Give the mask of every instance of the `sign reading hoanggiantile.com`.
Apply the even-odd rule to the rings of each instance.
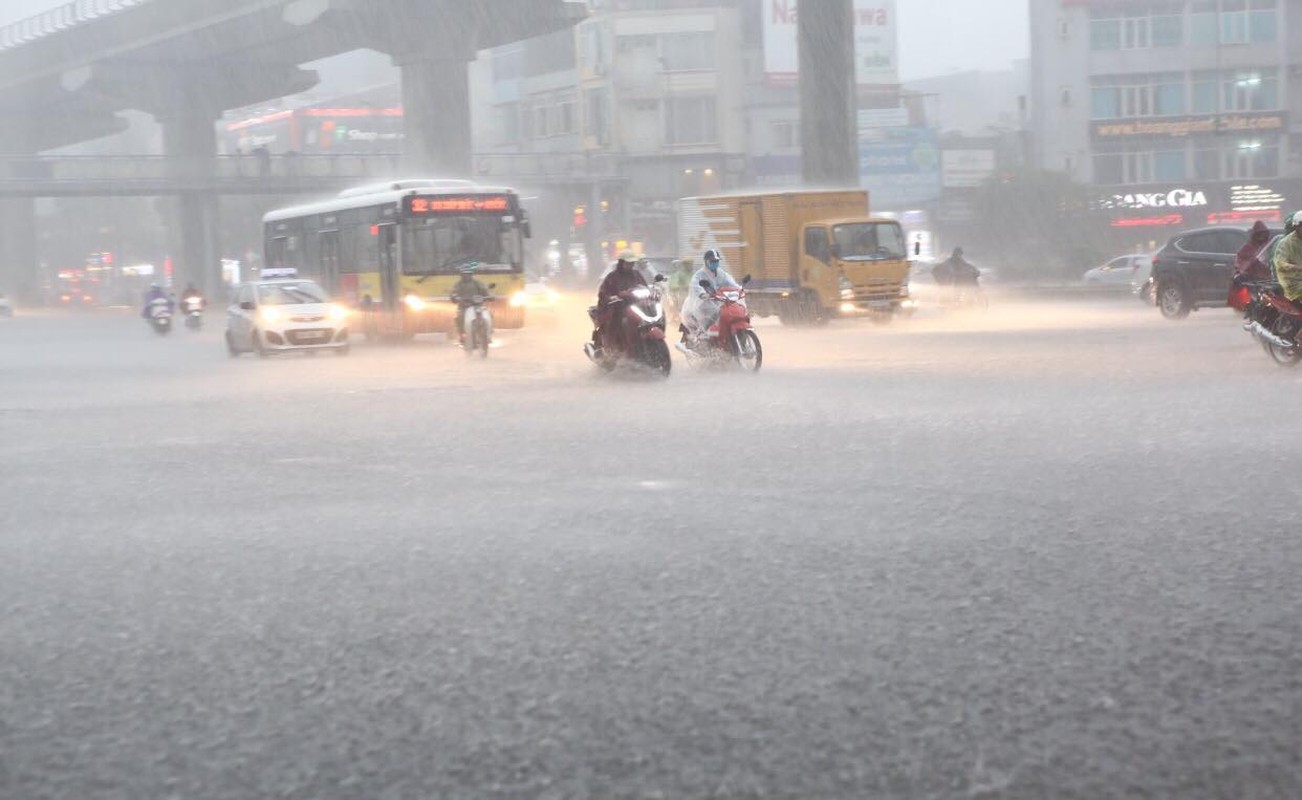
[[[1137,137],[1160,137],[1181,138],[1196,136],[1228,134],[1279,133],[1287,131],[1287,114],[1283,112],[1271,112],[1259,113],[1245,112],[1190,116],[1143,118],[1139,119],[1098,120],[1091,123],[1091,138],[1109,140]]]

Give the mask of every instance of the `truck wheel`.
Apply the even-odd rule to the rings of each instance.
[[[1182,319],[1188,316],[1191,310],[1188,295],[1182,283],[1173,279],[1167,279],[1158,284],[1156,295],[1158,307],[1165,318],[1173,320]]]

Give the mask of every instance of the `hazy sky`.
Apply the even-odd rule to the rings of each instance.
[[[896,0],[899,19],[899,60],[902,78],[909,79],[968,69],[997,69],[1005,67],[1014,59],[1026,57],[1028,50],[1028,0]],[[62,4],[68,0],[0,0],[0,25]]]

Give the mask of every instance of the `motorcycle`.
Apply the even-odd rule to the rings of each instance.
[[[492,316],[486,306],[487,296],[475,295],[459,310],[463,315],[463,330],[460,343],[467,356],[478,352],[483,359],[487,357],[493,329]]]
[[[185,315],[185,324],[188,329],[196,331],[202,329],[203,319],[203,308],[204,302],[201,297],[191,296],[182,301],[183,310]]]
[[[745,300],[746,294],[745,288],[752,278],[747,275],[742,281],[742,288],[730,287],[713,288],[709,281],[701,280],[699,286],[709,294],[709,300],[720,303],[718,320],[704,332],[694,336],[689,334],[678,347],[694,366],[708,364],[723,366],[735,364],[745,371],[753,373],[758,371],[762,365],[763,353],[759,338],[753,329]]]
[[[160,298],[152,301],[149,306],[147,319],[154,332],[161,336],[165,336],[172,331],[173,314],[169,302],[164,299]]]
[[[584,352],[593,363],[606,372],[613,371],[621,362],[630,361],[666,377],[671,373],[672,363],[665,333],[666,318],[659,284],[665,280],[663,276],[657,274],[654,287],[640,286],[623,292],[607,304],[613,307],[611,326],[620,328],[623,346],[616,342],[597,342],[599,334],[594,331],[593,340],[584,344]],[[599,325],[600,307],[594,306],[587,309],[595,326]]]
[[[1244,315],[1243,328],[1257,340],[1268,355],[1279,365],[1291,367],[1302,363],[1302,308],[1288,299],[1279,284],[1272,281],[1255,281],[1236,278],[1230,288],[1227,304]]]

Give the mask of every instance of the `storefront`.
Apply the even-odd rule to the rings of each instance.
[[[1249,226],[1259,219],[1280,226],[1285,216],[1302,207],[1302,179],[1272,179],[1228,182],[1143,185],[1106,188],[1098,200],[1099,211],[1108,216],[1113,246],[1118,252],[1148,251],[1160,247],[1177,231],[1213,225]]]

